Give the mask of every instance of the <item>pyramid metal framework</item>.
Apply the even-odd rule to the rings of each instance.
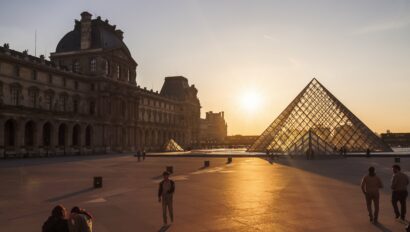
[[[373,151],[392,151],[390,147],[386,144],[349,110],[318,81],[314,78],[297,96],[260,136],[247,151],[255,151],[264,152],[268,151],[280,153],[293,153],[298,142],[309,133],[311,137],[313,132],[314,136],[319,138],[322,144],[326,144],[332,146],[334,152],[344,147],[347,151],[354,152],[362,152],[370,149]],[[326,147],[325,151],[329,154],[330,152]],[[302,150],[306,148],[298,148]]]
[[[332,145],[322,139],[318,136],[311,130],[310,130],[306,133],[298,140],[292,145],[287,153],[291,155],[303,154],[307,154],[309,151],[313,151],[314,155],[322,155],[337,154],[337,152]]]

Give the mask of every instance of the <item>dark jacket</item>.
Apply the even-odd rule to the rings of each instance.
[[[173,194],[175,190],[175,186],[174,181],[170,180],[169,180],[171,184],[171,187],[169,191],[168,190],[168,194]],[[160,182],[158,192],[158,197],[161,197],[163,189],[163,184],[164,180]]]
[[[43,224],[42,228],[42,232],[69,232],[68,227],[68,223],[66,219],[59,218],[51,216],[47,219],[47,221]]]

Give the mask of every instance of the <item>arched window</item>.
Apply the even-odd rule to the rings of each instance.
[[[121,76],[121,71],[120,66],[118,63],[116,66],[116,77],[119,81]]]
[[[51,144],[51,136],[52,128],[51,123],[48,122],[44,124],[43,129],[43,146],[50,146]]]
[[[104,73],[107,77],[109,74],[109,64],[108,60],[104,60]]]
[[[61,124],[59,127],[58,134],[58,145],[61,146],[65,146],[66,135],[67,127],[65,124]]]
[[[92,138],[92,128],[89,124],[86,129],[86,133],[85,140],[86,138],[86,143],[85,145],[87,146],[91,146]]]
[[[80,71],[80,67],[81,69],[80,64],[78,60],[75,60],[73,63],[73,71],[77,73],[81,72]]]
[[[72,145],[75,146],[79,146],[80,144],[80,127],[77,123],[77,125],[75,125],[73,129],[72,140]]]
[[[4,144],[7,148],[8,145],[9,147],[15,145],[16,135],[16,121],[10,119],[5,123],[4,132]]]
[[[25,146],[34,146],[35,127],[35,125],[33,121],[30,121],[26,123],[25,128],[25,134],[24,138]]]
[[[96,72],[96,68],[97,62],[95,58],[92,58],[90,61],[90,71],[92,72]]]

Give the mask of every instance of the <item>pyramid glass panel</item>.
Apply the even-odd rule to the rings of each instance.
[[[171,139],[166,143],[165,143],[163,147],[163,151],[168,152],[177,152],[184,151],[182,147],[175,141],[172,139]]]
[[[295,152],[295,148],[304,143],[303,138],[307,139],[316,138],[318,146],[314,148],[330,153],[343,147],[352,152],[362,152],[370,149],[373,151],[392,151],[390,147],[387,145],[323,86],[319,81],[313,79],[302,91],[271,124],[247,151],[258,151],[263,152],[268,151],[286,153]],[[302,151],[301,147],[297,148]]]

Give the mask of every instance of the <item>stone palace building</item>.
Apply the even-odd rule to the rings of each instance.
[[[180,76],[166,77],[160,92],[146,89],[137,85],[136,76],[137,64],[123,41],[123,32],[99,17],[93,19],[91,13],[83,12],[80,21],[75,21],[74,29],[66,34],[59,42],[54,53],[50,54],[50,60],[46,60],[44,56],[36,57],[29,55],[27,51],[20,52],[10,49],[9,45],[0,46],[0,157],[25,157],[55,155],[65,155],[114,152],[131,152],[140,149],[151,150],[160,150],[168,140],[173,139],[185,149],[198,143],[200,116],[200,104],[195,86],[188,84],[187,78]]]

